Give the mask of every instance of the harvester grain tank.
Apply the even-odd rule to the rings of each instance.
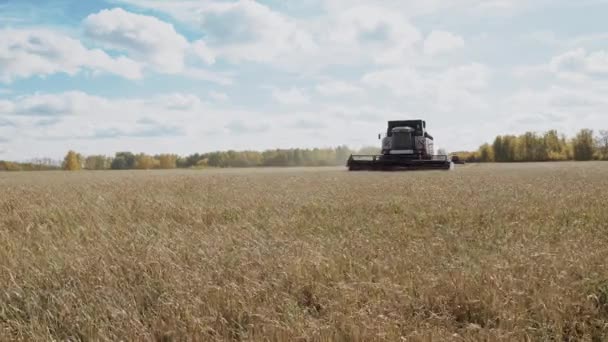
[[[381,154],[377,155],[351,155],[348,160],[347,164],[349,171],[379,171],[402,170],[451,170],[453,167],[453,163],[447,155],[434,155],[434,139],[426,130],[426,122],[423,120],[400,120],[398,121],[388,121],[388,127],[385,136],[379,135],[382,142]]]

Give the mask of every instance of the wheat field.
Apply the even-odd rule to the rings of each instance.
[[[452,172],[350,173],[341,168],[174,171],[128,171],[0,173],[0,340],[47,341],[383,341],[556,341],[608,341],[608,162],[457,166]]]

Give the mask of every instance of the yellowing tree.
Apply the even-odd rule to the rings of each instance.
[[[489,144],[485,144],[480,147],[479,153],[479,157],[481,162],[494,162],[495,160],[494,156],[494,152],[492,148]]]
[[[177,156],[175,155],[167,154],[163,154],[159,156],[158,155],[159,163],[159,167],[162,169],[172,169],[176,168]]]
[[[136,156],[136,158],[135,165],[137,169],[150,169],[154,168],[155,164],[155,161],[153,157],[142,153]]]
[[[64,170],[73,171],[80,170],[82,169],[81,160],[81,156],[75,152],[71,150],[70,150],[65,157],[63,163],[63,168]]]

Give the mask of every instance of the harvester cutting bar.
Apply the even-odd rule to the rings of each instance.
[[[451,161],[447,156],[435,156],[431,159],[420,159],[404,158],[403,156],[395,155],[351,155],[348,161],[347,165],[350,171],[381,171],[414,170],[450,170],[454,167]]]

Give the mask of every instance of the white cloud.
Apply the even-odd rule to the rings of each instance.
[[[376,88],[384,88],[392,92],[398,96],[408,95],[416,97],[419,96],[429,96],[441,89],[449,88],[458,89],[469,89],[476,90],[483,89],[488,83],[488,79],[490,72],[489,68],[480,64],[474,63],[472,64],[423,73],[412,68],[405,67],[399,68],[394,68],[371,72],[364,75],[361,81],[367,85]]]
[[[0,100],[0,114],[12,114],[14,110],[14,106],[13,102],[4,100]]]
[[[485,29],[486,18],[513,14],[539,4],[565,6],[566,0],[490,0],[419,1],[309,0],[296,4],[311,10],[304,14],[293,10],[292,4],[246,0],[163,1],[149,0],[121,0],[145,9],[146,16],[118,8],[96,12],[83,21],[87,47],[74,39],[67,45],[63,40],[18,38],[19,44],[0,42],[0,81],[57,73],[112,73],[131,78],[141,77],[142,70],[172,75],[137,84],[128,93],[147,94],[170,85],[175,93],[109,99],[77,91],[57,94],[42,93],[20,96],[27,84],[15,86],[15,95],[0,96],[0,136],[8,136],[7,150],[40,157],[50,153],[64,154],[67,143],[82,147],[82,153],[123,150],[183,153],[217,149],[263,148],[377,143],[374,133],[383,130],[387,120],[403,117],[427,119],[442,146],[475,148],[481,141],[511,129],[519,130],[556,125],[606,125],[598,118],[608,107],[603,98],[606,92],[607,54],[601,39],[605,34],[568,37],[549,31],[533,35],[532,39],[545,41],[544,50],[526,50],[539,44],[519,35]],[[465,39],[453,28],[464,27],[484,32]],[[546,64],[513,67],[522,61],[538,60],[544,56]],[[514,58],[496,55],[502,51],[527,51]],[[263,77],[267,94],[251,85]],[[99,144],[82,144],[82,139],[105,139]],[[210,81],[220,85],[210,89],[198,81]],[[419,23],[431,32],[423,35],[415,23]],[[188,26],[188,39],[176,29]],[[233,85],[228,97],[225,85]],[[442,28],[428,26],[440,21]],[[109,52],[91,48],[99,45]],[[245,138],[239,133],[256,133]],[[90,84],[90,90],[103,84]]]
[[[107,107],[108,102],[103,98],[92,96],[80,91],[72,91],[59,94],[37,94],[19,97],[12,105],[8,114],[31,116],[53,116],[76,115],[87,115],[91,108],[102,108]]]
[[[452,1],[436,0],[419,1],[409,0],[386,0],[382,2],[382,6],[394,12],[400,12],[406,14],[409,18],[448,10],[453,12],[460,11],[465,11],[496,10],[515,9],[526,4],[526,0],[450,0]],[[329,11],[338,12],[352,6],[367,4],[371,2],[364,0],[325,0],[324,5]]]
[[[489,85],[489,79],[491,76],[491,70],[487,66],[477,63],[472,63],[470,64],[453,67],[441,72],[439,80],[445,84],[448,84],[455,87],[462,87],[460,88],[479,90],[485,88]]]
[[[216,83],[222,85],[232,85],[234,82],[232,73],[218,72],[201,68],[193,67],[187,67],[180,76],[196,80],[202,80],[211,82]]]
[[[94,14],[89,15],[84,21],[85,30],[88,36],[108,48],[126,51],[135,58],[147,61],[154,68],[166,73],[180,73],[184,67],[184,56],[189,46],[188,41],[181,35],[176,32],[173,26],[154,17],[131,13],[119,8],[115,8],[110,10],[106,9]]]
[[[371,88],[383,92],[387,92],[397,99],[397,103],[407,106],[408,110],[415,111],[428,118],[436,118],[441,117],[444,122],[457,122],[455,115],[460,114],[473,118],[488,109],[490,101],[489,95],[486,90],[491,72],[487,67],[479,64],[470,64],[461,66],[423,72],[409,67],[392,68],[368,73],[362,77],[362,83]],[[453,114],[447,118],[445,114]]]
[[[142,77],[141,66],[132,60],[123,56],[113,58],[103,51],[98,49],[88,49],[79,41],[57,32],[45,29],[1,29],[0,34],[0,82],[10,82],[16,79],[27,78],[34,76],[44,76],[59,73],[66,73],[70,75],[74,75],[84,70],[88,70],[95,74],[103,72],[118,75],[130,79],[138,79]]]
[[[202,102],[198,96],[191,94],[185,94],[178,93],[159,97],[157,100],[153,100],[152,102],[167,109],[185,111],[195,110],[202,106]]]
[[[216,91],[210,91],[209,94],[208,94],[211,99],[218,101],[224,102],[229,100],[229,96],[225,93]]]
[[[147,99],[111,99],[93,95],[80,91],[70,91],[59,93],[43,93],[19,96],[9,101],[0,101],[0,115],[13,117],[27,120],[42,117],[58,117],[65,119],[70,117],[83,118],[92,122],[98,121],[103,123],[114,120],[123,121],[131,121],[140,116],[163,118],[159,115],[179,116],[178,112],[188,112],[193,113],[203,108],[203,103],[198,96],[191,94],[177,93],[161,95]]]
[[[204,44],[203,55],[209,58],[224,58],[235,63],[247,61],[270,63],[274,66],[299,70],[303,68],[312,69],[333,64],[359,64],[367,62],[398,64],[411,54],[414,44],[421,40],[421,35],[403,13],[389,10],[379,5],[365,5],[349,6],[343,10],[313,19],[297,19],[286,15],[258,2],[250,0],[241,0],[232,2],[210,1],[203,2],[181,1],[164,2],[152,1],[127,0],[123,2],[146,8],[151,8],[168,13],[179,20],[200,29],[204,34]]]
[[[146,15],[132,13],[119,8],[108,10],[103,10],[97,13],[89,15],[83,22],[87,35],[92,39],[106,48],[125,52],[131,57],[139,61],[150,69],[159,73],[176,74],[198,80],[203,80],[224,85],[232,84],[231,76],[218,72],[205,69],[198,65],[201,61],[207,64],[214,64],[216,60],[216,52],[202,40],[190,42],[175,30],[174,26],[155,17]]]
[[[534,80],[537,82],[546,82],[550,81],[555,82],[560,80],[580,84],[588,84],[593,83],[594,78],[600,79],[608,74],[608,51],[601,50],[590,52],[583,48],[579,48],[567,51],[553,57],[545,64],[517,66],[512,69],[512,75],[521,80]]]
[[[168,142],[162,137],[173,137],[184,136],[202,126],[202,122],[216,125],[217,118],[204,116],[206,108],[196,95],[179,93],[162,95],[152,98],[108,98],[92,95],[79,91],[71,91],[62,93],[49,93],[20,96],[0,104],[0,119],[10,123],[6,136],[9,140],[9,147],[20,154],[12,158],[20,158],[26,155],[31,157],[51,155],[58,157],[65,152],[66,144],[72,142],[82,153],[113,153],[109,148],[120,150],[135,146],[153,154],[152,148],[161,151],[166,151],[162,144]],[[107,139],[101,144],[82,144],[81,139]]]
[[[297,88],[293,87],[292,88],[284,90],[276,88],[272,90],[272,95],[275,100],[280,103],[286,105],[301,105],[309,103],[309,98],[307,94],[303,91]]]
[[[314,71],[335,65],[350,66],[369,66],[370,62],[380,65],[405,66],[427,65],[435,62],[427,57],[464,47],[464,38],[455,33],[442,30],[433,31],[424,41],[420,32],[412,23],[414,18],[422,15],[447,13],[451,16],[509,15],[551,4],[563,8],[572,6],[570,2],[543,0],[532,2],[524,0],[456,0],[452,1],[432,0],[426,1],[388,0],[380,2],[371,2],[363,0],[348,0],[306,1],[303,7],[321,11],[312,16],[288,16],[290,4],[275,4],[271,7],[253,0],[220,1],[216,0],[197,1],[185,0],[164,1],[156,0],[115,0],[142,8],[163,12],[201,32],[204,44],[203,55],[208,60],[222,58],[235,63],[246,61],[260,62],[300,72]]]
[[[549,65],[552,71],[558,73],[573,73],[596,74],[603,74],[608,73],[608,53],[605,51],[599,51],[588,53],[583,47],[578,49],[569,51],[555,57],[550,61]]]
[[[225,128],[229,133],[241,135],[246,134],[251,134],[267,132],[271,126],[267,123],[253,123],[241,120],[235,120],[225,125]]]
[[[574,134],[578,129],[604,127],[608,124],[604,115],[608,110],[608,99],[605,95],[608,90],[608,81],[605,77],[608,73],[608,56],[605,50],[591,51],[581,48],[577,48],[557,55],[551,58],[544,64],[519,67],[514,69],[513,73],[525,87],[515,89],[509,94],[505,94],[504,100],[497,102],[496,106],[506,122],[505,128],[515,132],[526,130],[540,131],[550,129],[556,129],[569,135]]]
[[[191,48],[192,53],[199,57],[201,59],[208,64],[212,64],[215,63],[216,57],[215,52],[210,48],[207,45],[203,40],[198,40],[192,43]]]
[[[424,42],[424,46],[423,49],[425,54],[432,56],[463,47],[465,43],[463,38],[450,32],[438,30],[433,30],[428,36]]]
[[[323,46],[330,48],[336,44],[338,48],[343,49],[345,55],[351,54],[350,58],[357,59],[357,55],[364,56],[379,64],[402,64],[404,59],[414,51],[414,45],[420,41],[422,36],[418,29],[411,24],[407,18],[399,12],[392,11],[384,7],[375,5],[362,5],[351,7],[337,14],[335,20],[330,20],[326,24],[325,30],[331,33]]]
[[[552,86],[542,89],[535,89],[531,88],[521,89],[505,99],[499,106],[504,119],[508,124],[511,130],[520,132],[525,130],[540,131],[551,129],[557,129],[562,132],[571,135],[581,128],[593,128],[605,126],[606,122],[601,113],[605,113],[608,108],[608,99],[605,98],[604,93],[593,86],[585,86],[581,88],[561,85],[559,86]]]
[[[218,149],[273,148],[278,144],[289,143],[296,132],[280,130],[271,132],[274,121],[283,120],[278,126],[284,127],[293,122],[290,115],[273,115],[252,110],[224,110],[204,102],[197,95],[184,93],[163,94],[145,98],[109,98],[92,95],[78,91],[60,93],[47,93],[19,96],[7,101],[0,101],[0,135],[7,138],[7,158],[17,160],[25,158],[48,156],[60,159],[68,148],[73,148],[84,154],[112,154],[117,151],[130,150],[134,152],[157,153],[171,152],[184,154]],[[251,142],[251,134],[244,138],[241,133],[257,134],[255,142]],[[96,140],[96,143],[83,143],[83,140]]]
[[[334,96],[351,95],[362,94],[362,88],[351,83],[341,81],[337,81],[329,81],[318,84],[315,88],[318,93],[324,96]]]
[[[256,61],[267,62],[283,60],[285,56],[294,57],[301,53],[309,54],[317,49],[314,41],[310,34],[301,28],[296,20],[281,14],[260,3],[249,0],[243,0],[234,2],[195,2],[157,3],[137,2],[137,4],[154,7],[166,11],[178,19],[185,21],[203,29],[205,36],[205,40],[199,40],[194,46],[195,53],[209,61],[221,56],[234,62],[244,61]]]

